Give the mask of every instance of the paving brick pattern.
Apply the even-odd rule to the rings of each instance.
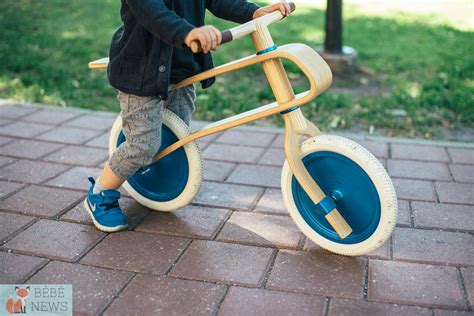
[[[3,125],[11,124],[12,122],[11,120],[0,118],[0,126],[5,126]]]
[[[82,113],[78,112],[65,111],[61,111],[57,109],[41,109],[23,117],[23,120],[38,123],[50,124],[55,125],[60,124],[75,118],[82,115]]]
[[[404,316],[413,315],[422,315],[431,316],[432,312],[430,309],[421,307],[409,306],[405,306],[394,304],[388,304],[364,301],[362,300],[353,300],[337,298],[331,301],[328,312],[328,315],[333,316],[363,316],[372,315],[395,316],[406,315]]]
[[[10,237],[12,233],[16,232],[20,230],[28,224],[33,222],[36,218],[35,217],[25,216],[17,214],[4,213],[0,213],[0,241],[4,241]]]
[[[389,159],[387,165],[389,174],[393,177],[395,177],[434,180],[451,181],[451,176],[449,170],[446,164],[440,163],[428,162],[424,162],[404,160],[397,160]]]
[[[2,147],[2,154],[13,157],[32,159],[39,158],[55,151],[64,146],[60,144],[20,139],[15,141],[11,142],[7,145]]]
[[[474,181],[474,165],[465,165],[451,164],[449,167],[453,177],[455,181],[462,182],[466,182],[473,183]]]
[[[13,138],[8,137],[4,136],[0,136],[0,146],[3,145],[4,145],[14,140]],[[10,122],[12,121],[4,120]]]
[[[3,198],[9,195],[13,192],[14,192],[25,185],[21,183],[19,183],[4,181],[0,180],[0,198]]]
[[[169,277],[152,277],[144,275],[139,275],[128,285],[119,298],[115,300],[104,315],[122,315],[126,316],[131,315],[213,315],[226,292],[226,286],[217,284],[189,280],[185,280]]]
[[[273,251],[272,249],[266,248],[211,241],[195,240],[180,260],[171,271],[170,275],[178,277],[182,277],[197,280],[204,280],[257,287],[263,279],[268,268]]]
[[[371,301],[390,302],[402,304],[408,303],[415,304],[422,306],[437,306],[458,308],[462,309],[466,306],[463,298],[462,287],[459,281],[459,271],[453,267],[426,265],[427,264],[406,263],[394,261],[384,261],[374,260],[369,262],[368,291],[368,299]]]
[[[237,164],[224,162],[209,160],[204,160],[203,163],[204,172],[203,176],[204,180],[216,181],[223,182],[230,174],[235,168]]]
[[[298,230],[285,207],[280,190],[280,169],[285,159],[281,129],[240,128],[200,140],[204,158],[204,181],[199,194],[190,206],[172,213],[157,213],[137,203],[123,190],[122,206],[131,223],[127,232],[108,234],[97,231],[81,205],[88,187],[87,176],[97,176],[107,155],[108,130],[116,117],[116,113],[91,113],[86,111],[8,104],[0,107],[0,283],[73,283],[75,314],[144,315],[472,315],[474,300],[474,146],[467,144],[441,143],[370,138],[358,135],[349,136],[363,145],[384,163],[393,178],[399,200],[399,214],[394,235],[383,245],[368,255],[352,258],[335,255],[320,248]]]
[[[85,143],[85,145],[90,146],[104,148],[108,149],[108,142],[110,134],[108,131],[107,131],[102,134],[92,139]]]
[[[279,148],[275,149],[276,148],[269,148],[264,154],[260,160],[259,159],[259,164],[267,165],[271,165],[281,167],[284,163],[286,158],[283,150]]]
[[[363,299],[364,278],[366,262],[366,258],[359,258],[347,257],[330,254],[312,253],[300,251],[279,251],[277,256],[267,284],[267,288],[271,289],[311,294],[335,296],[350,298]]]
[[[96,230],[92,227],[77,224],[58,221],[46,220],[40,220],[5,243],[1,248],[8,251],[14,250],[22,253],[35,255],[44,257],[60,259],[67,261],[73,261],[90,248],[103,237],[103,233]]]
[[[267,188],[257,204],[254,211],[259,212],[268,213],[272,213],[284,215],[289,215],[288,211],[285,206],[281,192],[281,190],[277,189]]]
[[[296,249],[303,235],[293,223],[289,217],[272,215],[248,213],[246,212],[234,212],[225,225],[217,237],[217,240],[231,242],[235,242],[253,244],[260,246],[274,246],[284,248],[289,248]]]
[[[366,256],[371,258],[390,259],[391,257],[391,239],[388,239],[384,244],[373,251],[367,254]],[[321,252],[330,253],[313,242],[310,239],[306,238],[304,243],[303,250],[310,251],[316,251]]]
[[[227,180],[227,182],[242,184],[247,184],[259,186],[267,187],[280,188],[280,182],[281,168],[279,167],[262,166],[254,165],[239,165],[234,171]]]
[[[69,168],[64,165],[45,162],[40,161],[26,160],[21,159],[14,162],[5,166],[0,169],[0,179],[16,181],[17,182],[40,183],[45,181],[63,172]]]
[[[392,144],[391,148],[392,154],[392,158],[397,159],[406,159],[422,161],[433,161],[448,162],[449,158],[446,149],[443,147],[426,146],[422,146],[415,144],[405,145],[407,144]]]
[[[5,125],[0,127],[0,134],[7,136],[24,137],[26,138],[38,135],[42,133],[52,129],[52,126],[44,125],[37,124],[29,122],[24,122],[18,121],[20,122],[15,122],[11,124]]]
[[[37,139],[56,142],[72,144],[81,144],[91,139],[96,136],[102,133],[96,130],[85,129],[70,127],[63,126],[59,126],[51,130],[36,137]]]
[[[95,166],[104,161],[108,158],[108,152],[106,149],[90,148],[83,147],[77,146],[68,146],[45,157],[43,159],[47,161],[54,162],[64,163],[68,164],[90,166]]]
[[[6,157],[2,156],[1,158],[0,156],[0,167],[7,165],[15,161],[15,159],[10,157]]]
[[[69,207],[69,206],[83,198],[83,194],[79,192],[55,188],[32,185],[21,190],[7,198],[0,201],[0,209],[9,210],[13,212],[24,213],[30,215],[49,217],[53,217]],[[50,197],[47,199],[43,198],[45,197]]]
[[[103,115],[101,112],[96,114],[90,114],[84,115],[64,123],[65,126],[69,126],[89,129],[98,130],[106,130],[111,128],[117,116],[107,114]]]
[[[12,253],[4,252],[0,252],[0,284],[7,284],[23,282],[26,278],[34,273],[43,265],[47,263],[47,259],[37,258],[39,257],[28,256]]]
[[[411,226],[411,215],[409,202],[405,200],[398,200],[398,205],[397,224],[400,226]]]
[[[189,243],[189,239],[137,232],[123,232],[109,235],[96,247],[81,260],[82,263],[92,265],[129,271],[157,274],[164,274],[183,251]]]
[[[238,287],[232,287],[228,293],[220,311],[220,315],[324,315],[326,301],[324,297],[319,297],[295,293],[289,293],[267,290]]]
[[[465,285],[467,291],[468,299],[471,304],[472,307],[472,303],[474,299],[474,268],[461,268],[462,275]]]
[[[92,176],[95,178],[99,175],[101,170],[98,168],[87,167],[75,166],[58,175],[50,180],[46,184],[48,185],[66,188],[81,190],[87,191],[90,184],[87,178],[88,176]]]
[[[393,255],[394,259],[400,259],[430,263],[436,262],[449,264],[466,265],[474,265],[474,248],[470,246],[474,245],[474,236],[468,233],[454,232],[448,232],[425,230],[420,230],[408,228],[396,228],[393,234]]]
[[[474,224],[473,207],[466,205],[444,204],[417,202],[412,202],[412,207],[414,215],[414,223],[415,227],[423,228],[440,229],[462,231],[474,231]]]
[[[171,213],[151,212],[141,223],[135,230],[140,231],[164,234],[191,238],[198,237],[210,239],[217,234],[219,229],[230,214],[230,210],[191,205]]]
[[[54,261],[52,261],[30,279],[29,282],[35,284],[54,284],[61,283],[72,284],[73,289],[74,313],[79,314],[97,315],[106,308],[118,293],[128,282],[133,277],[133,273],[76,264]]]

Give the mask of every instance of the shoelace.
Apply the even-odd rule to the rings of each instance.
[[[120,197],[120,193],[116,191],[109,190],[101,192],[102,200],[100,204],[99,202],[99,206],[104,207],[105,212],[115,208],[119,208],[119,205],[118,200]]]
[[[118,208],[119,206],[119,204],[117,200],[107,203],[100,203],[99,206],[104,207],[105,211],[109,211],[111,209]]]

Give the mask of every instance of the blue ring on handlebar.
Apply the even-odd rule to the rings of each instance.
[[[260,51],[256,53],[256,55],[260,55],[276,50],[278,48],[277,45],[274,45],[270,47]]]
[[[284,114],[290,113],[291,112],[300,108],[299,106],[295,106],[295,107],[290,108],[279,113],[283,115]]]

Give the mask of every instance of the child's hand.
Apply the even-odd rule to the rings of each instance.
[[[203,52],[207,53],[212,50],[213,52],[217,49],[220,44],[222,39],[220,31],[213,26],[208,25],[197,28],[194,28],[184,39],[185,44],[190,48],[193,41],[199,41]]]
[[[290,6],[285,0],[281,0],[280,3],[278,3],[259,8],[255,11],[253,15],[253,19],[255,19],[265,15],[273,12],[279,10],[284,17],[289,16],[292,11]]]

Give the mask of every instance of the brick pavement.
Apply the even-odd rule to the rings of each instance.
[[[248,315],[252,313],[273,315],[471,315],[474,301],[474,148],[472,144],[414,141],[349,135],[374,153],[387,167],[394,180],[400,203],[400,213],[393,236],[381,248],[365,256],[350,258],[328,253],[304,237],[292,222],[283,204],[280,190],[280,168],[284,160],[282,130],[253,127],[244,127],[200,140],[205,165],[204,180],[200,193],[192,205],[171,214],[150,211],[125,195],[121,202],[131,222],[130,231],[107,235],[96,230],[81,206],[88,186],[86,175],[96,176],[107,156],[108,131],[117,114],[28,105],[10,105],[4,102],[0,109],[0,283],[73,283],[75,312],[79,314],[159,314]]]

